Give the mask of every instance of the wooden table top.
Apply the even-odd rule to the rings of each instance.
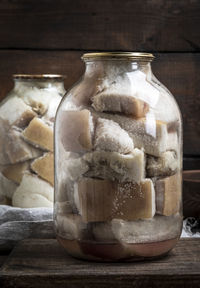
[[[59,288],[66,287],[74,288],[75,287],[82,288],[99,287],[104,288],[109,287],[121,288],[128,287],[143,287],[147,288],[152,287],[166,287],[170,288],[174,287],[189,288],[200,287],[200,239],[181,239],[169,255],[160,259],[146,262],[124,263],[98,263],[78,260],[68,256],[64,249],[60,247],[55,239],[30,239],[22,241],[15,247],[2,266],[0,273],[0,287],[21,287],[33,287],[42,288],[59,286]]]

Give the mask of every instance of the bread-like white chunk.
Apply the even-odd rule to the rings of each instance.
[[[118,219],[113,219],[111,222],[112,232],[116,240],[124,244],[129,243],[140,243],[157,242],[162,241],[167,239],[171,239],[179,237],[182,227],[182,216],[178,214],[166,217],[164,216],[156,215],[151,219],[146,220],[126,221]],[[99,231],[98,235],[101,233]]]
[[[92,140],[93,128],[93,122],[91,114],[89,110],[85,109],[81,111],[63,111],[61,117],[60,115],[60,120],[64,129],[63,128],[61,132],[60,130],[61,136],[61,141],[66,151],[77,152],[83,152],[88,151],[92,149]]]
[[[46,153],[41,157],[34,160],[31,165],[31,169],[36,173],[42,178],[47,181],[53,186],[54,184],[54,158],[53,153],[49,152],[50,153]]]
[[[169,176],[173,174],[177,171],[178,165],[178,160],[175,151],[165,151],[160,157],[148,156],[147,159],[147,165],[146,167],[147,171],[147,175],[148,177],[163,176]]]
[[[133,139],[134,147],[139,148],[143,148],[146,153],[157,157],[167,150],[173,149],[171,147],[167,147],[168,142],[168,137],[167,126],[165,122],[157,121],[151,117],[135,119],[124,116],[118,115],[114,115],[103,113],[98,113],[99,117],[112,120],[119,124],[121,128],[128,132],[129,136]]]
[[[12,201],[13,206],[23,208],[45,207],[53,207],[53,203],[54,193],[53,187],[47,182],[41,179],[37,176],[33,174],[27,173],[25,173],[23,177],[20,185],[15,192],[13,196]]]
[[[57,214],[56,217],[56,222],[55,220],[56,225],[57,233],[67,239],[71,240],[75,239],[77,240],[81,238],[82,238],[84,230],[86,229],[86,224],[82,223],[82,219],[80,215],[72,214],[63,215]]]
[[[128,133],[124,130],[115,122],[111,120],[104,119],[98,118],[97,123],[95,134],[94,147],[97,150],[103,150],[107,151],[118,152],[124,154],[126,154],[132,152],[134,148],[133,140],[129,137]]]
[[[155,193],[153,184],[151,179],[146,179],[139,184],[134,183],[130,182],[123,183],[113,182],[109,180],[102,180],[90,178],[86,178],[78,181],[78,192],[80,204],[80,213],[82,217],[84,222],[100,222],[109,221],[115,218],[128,220],[145,219],[152,218],[155,213]]]
[[[14,125],[20,127],[25,127],[36,115],[36,114],[29,106],[25,104],[23,100],[16,96],[13,96],[9,98],[0,106],[0,117],[3,119],[8,121],[9,125]]]
[[[112,89],[112,88],[105,91],[104,91],[93,96],[92,99],[93,104],[92,105],[96,111],[101,112],[105,111],[112,112],[122,113],[127,115],[131,115],[135,117],[144,117],[146,113],[147,113],[149,109],[149,105],[145,102],[129,94],[124,91],[119,91],[116,89]]]
[[[130,181],[139,183],[144,179],[145,175],[145,159],[143,151],[136,148],[132,153],[124,155],[116,152],[96,151],[90,153],[86,153],[83,158],[89,166],[89,170],[85,174],[85,176],[90,177],[95,177],[104,179],[117,180],[122,182],[126,181]]]
[[[30,165],[30,161],[24,161],[26,162],[21,162],[14,164],[6,166],[3,170],[2,168],[2,174],[8,179],[13,181],[18,184],[20,184],[21,181],[24,173],[29,170]]]
[[[177,213],[179,211],[181,202],[181,177],[180,172],[179,172],[174,175],[169,177],[168,177],[155,180],[156,202],[156,213],[167,216],[173,215]]]
[[[1,173],[0,174],[0,195],[8,197],[10,199],[12,199],[12,197],[14,193],[18,186],[15,182],[12,181],[7,178]]]
[[[23,140],[22,135],[23,132],[15,127],[14,127],[10,129],[7,135],[7,144],[5,148],[5,153],[7,153],[10,163],[14,163],[21,162],[31,159],[33,159],[41,155],[42,154],[40,150],[37,149]]]
[[[23,131],[23,135],[24,139],[36,147],[41,148],[39,149],[47,150],[53,152],[53,127],[48,125],[43,121],[40,119],[36,117],[29,123],[29,124],[27,128]]]

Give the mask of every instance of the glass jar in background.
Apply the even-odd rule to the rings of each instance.
[[[54,195],[53,186],[54,185],[53,134],[54,121],[57,108],[65,92],[64,85],[64,76],[60,75],[28,75],[13,75],[14,83],[14,88],[0,104],[0,197],[1,203],[23,208],[42,207],[53,207],[53,199]]]
[[[151,69],[151,62],[155,56],[148,53],[107,53],[92,53],[84,54],[82,58],[87,66],[81,81],[70,90],[58,108],[55,125],[55,205],[54,215],[57,237],[68,253],[76,257],[93,260],[108,261],[129,261],[152,258],[165,254],[174,247],[180,236],[182,228],[182,175],[182,127],[180,111],[175,100],[171,94],[154,76]]]

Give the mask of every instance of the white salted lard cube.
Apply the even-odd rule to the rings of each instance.
[[[84,110],[78,111],[63,111],[60,117],[60,122],[62,127],[62,131],[60,131],[60,136],[62,144],[66,151],[77,152],[83,152],[88,151],[92,149],[92,140],[94,127],[93,126],[93,121],[92,116],[89,110],[85,109]]]
[[[88,165],[79,155],[75,153],[67,152],[63,149],[61,153],[60,157],[58,157],[58,161],[56,163],[56,169],[59,169],[59,173],[56,173],[57,181],[56,180],[57,185],[56,190],[57,190],[56,197],[56,201],[60,203],[60,202],[64,202],[68,203],[68,211],[72,212],[77,213],[78,207],[78,200],[76,191],[77,189],[76,181],[77,181],[83,177],[83,174],[87,172],[89,168]]]
[[[7,153],[10,163],[14,163],[21,162],[41,156],[42,152],[31,145],[27,143],[23,140],[22,135],[23,132],[15,127],[14,127],[10,129],[7,135],[7,144],[5,148],[5,153]]]
[[[55,211],[56,215],[61,214],[61,215],[70,214],[72,213],[72,209],[70,201],[64,201],[58,202],[59,201],[55,202],[54,208],[56,212]]]
[[[102,112],[105,111],[118,113],[122,113],[127,115],[131,115],[135,117],[144,117],[146,113],[147,113],[149,109],[149,105],[145,102],[131,95],[127,94],[125,90],[124,92],[113,89],[107,89],[107,90],[97,94],[92,98],[93,103],[92,105],[96,111]]]
[[[50,153],[46,153],[41,157],[34,160],[31,165],[31,169],[36,173],[42,178],[47,181],[53,186],[54,186],[54,157],[52,152],[48,152]]]
[[[175,214],[179,211],[181,203],[181,191],[182,193],[181,184],[181,177],[180,172],[179,172],[174,175],[167,177],[154,180],[155,181],[156,201],[156,211],[157,213],[162,215],[169,216]]]
[[[148,156],[147,159],[147,165],[146,167],[147,171],[147,175],[148,177],[163,176],[169,176],[175,173],[176,172],[179,165],[178,164],[178,159],[175,151],[165,151],[160,157]]]
[[[63,164],[62,167],[64,167],[66,175],[66,179],[68,179],[72,181],[76,181],[80,179],[84,173],[85,174],[88,171],[89,167],[86,161],[84,161],[84,159],[77,154],[75,153],[67,153],[69,154],[65,156],[63,160]]]
[[[154,114],[156,119],[167,123],[168,129],[175,130],[176,130],[179,124],[180,120],[178,115],[180,114],[177,104],[173,98],[170,94],[170,92],[167,92],[163,90],[160,92],[160,96],[158,99],[157,103],[150,108],[150,112]],[[159,85],[159,89],[161,89],[161,88]]]
[[[1,173],[0,174],[0,195],[8,197],[10,199],[12,199],[12,197],[18,186],[16,183],[11,180],[10,180],[7,178]]]
[[[85,176],[90,177],[94,177],[113,180],[118,180],[122,182],[127,181],[136,182],[138,183],[145,178],[145,157],[143,151],[136,148],[132,153],[124,155],[116,152],[96,151],[90,153],[86,153],[83,158],[89,166],[89,170],[85,174]]]
[[[8,121],[9,125],[14,125],[20,127],[25,127],[36,115],[36,114],[29,106],[25,104],[23,100],[16,96],[13,96],[11,97],[1,104],[0,109],[0,117],[5,120]]]
[[[62,98],[60,97],[62,96],[56,95],[50,100],[50,101],[48,105],[47,111],[46,112],[43,116],[44,121],[50,121],[54,122],[57,109],[59,105]]]
[[[85,228],[86,230],[86,225],[82,223],[82,219],[80,215],[72,214],[69,214],[65,215],[56,215],[56,227],[58,231],[58,234],[70,240],[76,239],[77,240],[81,238],[82,238],[82,233]]]
[[[127,91],[127,87],[130,87],[130,82],[128,77],[127,76],[127,68],[126,63],[124,67],[123,68],[121,64],[120,67],[115,67],[111,65],[108,65],[106,71],[103,71],[103,75],[100,76],[102,77],[97,80],[99,80],[98,82],[97,89],[96,93],[92,93],[94,94],[96,94],[99,92],[105,91],[108,89],[114,89],[117,91],[122,90],[123,92]],[[131,94],[133,97],[135,94],[135,90],[133,91],[129,91],[129,95]]]
[[[179,150],[179,145],[178,136],[176,132],[170,132],[172,133],[168,133],[167,137],[167,141],[166,146],[167,146],[167,150],[175,150],[177,153]]]
[[[154,81],[154,76],[148,80],[148,76],[143,72],[138,70],[127,73],[127,75],[130,81],[129,88],[132,92],[136,94],[138,98],[148,103],[149,107],[149,111],[155,115],[155,119],[162,121],[167,123],[168,128],[170,127],[174,129],[177,127],[177,123],[179,120],[177,116],[179,114],[179,110],[177,104],[175,100],[167,89],[158,84],[157,81]]]
[[[158,88],[156,87],[155,87],[154,83],[148,81],[147,79],[147,75],[143,71],[137,70],[136,71],[132,71],[125,74],[129,77],[129,84],[128,89],[134,93],[139,99],[145,101],[147,104],[148,102],[149,107],[154,107],[157,103],[159,99],[160,95],[160,92]]]
[[[114,234],[112,230],[111,222],[110,221],[108,222],[94,222],[92,225],[92,229],[94,237],[96,241],[111,242],[117,241],[116,240]]]
[[[0,194],[0,205],[7,205],[11,206],[11,199],[7,198],[7,197]]]
[[[4,120],[0,117],[0,164],[1,166],[6,165],[10,163],[10,161],[6,152],[7,140],[7,135],[10,127],[8,121]]]
[[[24,130],[22,134],[24,139],[36,147],[41,149],[53,152],[53,126],[51,125],[46,124],[42,119],[35,117],[29,124],[27,128]]]
[[[24,173],[27,171],[29,171],[31,161],[25,161],[23,162],[19,162],[15,164],[12,164],[7,166],[2,169],[2,174],[7,178],[12,181],[13,181],[18,184],[20,184],[21,181]]]
[[[166,123],[160,121],[154,120],[156,119],[152,117],[133,119],[135,118],[130,118],[125,116],[102,113],[98,113],[98,116],[105,119],[109,119],[114,121],[119,124],[121,128],[128,132],[129,136],[132,138],[135,148],[143,148],[145,153],[159,157],[163,152],[170,149],[167,149],[167,145],[168,137],[167,127]]]
[[[23,208],[45,207],[53,207],[54,191],[53,187],[47,182],[41,179],[37,176],[33,174],[29,173],[25,173],[20,184],[20,185],[15,192],[13,196],[12,201],[13,206]]]
[[[168,217],[164,216],[156,215],[151,219],[146,220],[126,221],[119,219],[114,219],[111,221],[112,231],[116,239],[120,242],[124,244],[142,243],[155,242],[163,241],[167,239],[171,239],[179,237],[181,232],[182,224],[182,216],[178,214]]]
[[[129,137],[128,133],[124,130],[115,122],[111,120],[103,119],[99,118],[97,121],[97,124],[95,132],[94,148],[97,150],[103,150],[107,151],[118,152],[123,154],[127,154],[128,153],[133,152],[134,147],[133,140]]]
[[[21,86],[17,88],[19,89],[15,89],[17,94],[22,97],[23,97],[23,101],[28,105],[32,107],[33,111],[40,115],[44,115],[47,112],[49,105],[54,97],[58,97],[58,93],[55,88],[55,90],[51,88],[50,89],[46,88],[39,89],[41,88],[37,87],[29,86],[27,87]]]
[[[60,205],[61,201],[66,209],[65,213],[78,213],[78,207],[76,206],[75,199],[75,191],[74,182],[71,181],[67,179],[65,179],[58,183],[58,185],[56,188],[57,193],[56,193],[55,197],[56,203],[59,203],[58,206],[57,206],[61,214],[62,209],[64,214],[64,211],[62,205]]]
[[[131,182],[120,183],[116,181],[104,180],[97,179],[91,178],[84,178],[78,182],[78,191],[80,207],[79,212],[82,217],[84,222],[104,222],[109,221],[116,218],[119,219],[131,220],[152,218],[155,213],[155,193],[153,184],[151,179],[145,179],[139,184]]]

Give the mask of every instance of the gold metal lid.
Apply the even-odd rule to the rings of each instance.
[[[65,75],[55,74],[13,74],[13,78],[16,79],[25,79],[29,80],[29,79],[46,80],[61,80],[65,79]]]
[[[115,60],[121,59],[126,60],[135,60],[148,61],[152,61],[155,57],[154,55],[150,53],[140,52],[96,52],[94,53],[85,53],[81,58],[84,60],[88,60],[93,59],[97,60],[104,59],[111,59]]]

